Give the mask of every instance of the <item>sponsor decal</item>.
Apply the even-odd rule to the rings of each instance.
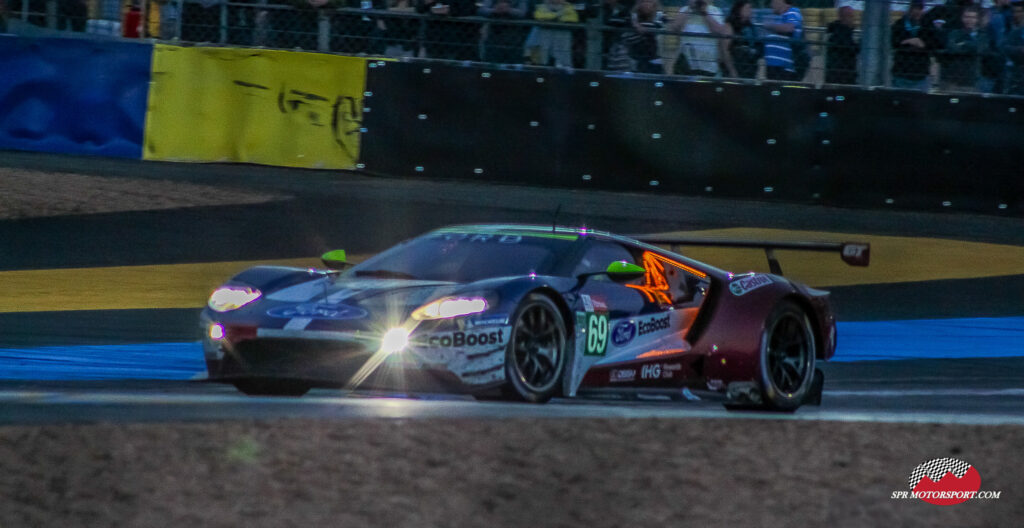
[[[476,333],[459,331],[446,334],[434,335],[427,338],[427,345],[432,348],[437,347],[452,347],[456,348],[470,346],[504,345],[504,334],[502,330]]]
[[[842,256],[858,262],[868,254],[869,250],[869,245],[863,244],[848,243],[843,246],[842,251]]]
[[[622,347],[630,343],[636,337],[637,333],[635,322],[631,320],[625,320],[617,323],[612,330],[612,341],[615,346]]]
[[[327,320],[345,320],[360,319],[367,316],[368,312],[361,308],[339,303],[320,302],[318,303],[304,303],[292,305],[274,307],[267,311],[268,316],[279,318],[305,318]]]
[[[601,313],[585,313],[585,327],[586,338],[585,342],[584,355],[595,356],[604,356],[607,348],[609,333],[608,315]]]
[[[634,381],[636,374],[636,370],[632,369],[612,369],[610,372],[609,382],[613,383]]]
[[[284,326],[283,329],[286,330],[303,330],[311,323],[313,319],[308,317],[299,317],[290,319]]]
[[[594,305],[590,296],[586,294],[582,294],[581,299],[585,312],[594,312]]]
[[[707,379],[707,385],[708,389],[716,391],[723,389],[725,386],[723,379]]]
[[[592,300],[594,311],[601,312],[607,312],[608,308],[607,304],[601,299],[593,296]]]
[[[645,321],[641,321],[637,324],[638,328],[638,334],[642,336],[648,334],[655,332],[669,329],[670,325],[670,318],[668,314]]]
[[[662,371],[679,371],[683,368],[681,363],[668,363],[666,364],[662,364]]]
[[[661,364],[649,364],[641,366],[641,379],[657,379],[661,377],[662,372],[662,368]]]
[[[765,275],[758,274],[745,278],[740,278],[735,280],[729,284],[729,288],[732,293],[737,296],[741,296],[749,292],[772,283],[772,279]]]
[[[999,499],[1002,491],[980,491],[981,481],[980,473],[971,464],[955,458],[938,458],[918,465],[911,473],[909,479],[909,491],[893,491],[890,499],[919,499],[934,505],[955,505],[974,499]]]
[[[505,244],[517,244],[521,242],[523,237],[519,235],[505,235],[474,233],[442,233],[436,237],[448,241],[467,241],[473,243],[480,243],[493,242]]]
[[[505,325],[508,323],[508,318],[507,314],[503,314],[499,315],[495,315],[473,319],[468,320],[474,326],[482,326]]]

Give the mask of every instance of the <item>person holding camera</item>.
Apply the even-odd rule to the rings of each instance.
[[[731,32],[724,22],[724,16],[722,10],[712,4],[710,0],[689,0],[688,4],[683,7],[668,26],[670,30],[684,33],[680,38],[679,53],[673,68],[674,73],[684,75],[718,76],[719,72],[719,60],[729,40],[721,37],[729,36]],[[705,37],[699,35],[714,35],[714,37]]]

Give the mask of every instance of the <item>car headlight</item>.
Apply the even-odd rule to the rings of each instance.
[[[468,315],[485,311],[488,307],[487,301],[482,297],[445,297],[426,304],[412,312],[412,318],[418,320],[430,320],[450,318]]]
[[[208,306],[213,310],[217,312],[225,312],[238,309],[256,300],[261,296],[261,292],[257,289],[237,286],[223,286],[213,292],[208,302]]]

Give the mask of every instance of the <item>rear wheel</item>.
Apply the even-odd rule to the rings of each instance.
[[[312,387],[308,384],[294,381],[274,380],[247,379],[234,382],[235,387],[241,392],[250,396],[270,396],[299,397],[307,393]]]
[[[506,353],[505,367],[506,383],[501,393],[508,398],[542,404],[554,396],[560,386],[567,361],[567,348],[566,327],[560,311],[553,301],[545,295],[531,294],[521,304],[514,315],[511,336]]]
[[[814,332],[806,312],[793,302],[785,301],[777,306],[767,320],[761,344],[761,383],[764,405],[773,410],[791,411],[800,406],[811,389],[814,380],[816,347]]]

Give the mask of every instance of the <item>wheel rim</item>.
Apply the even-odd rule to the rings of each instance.
[[[784,393],[793,393],[799,390],[806,380],[808,373],[809,355],[811,351],[810,339],[803,321],[794,315],[788,313],[777,321],[770,335],[767,354],[769,374],[770,379],[775,388]]]
[[[541,392],[548,388],[557,381],[557,373],[564,346],[564,336],[557,319],[557,315],[548,307],[542,304],[534,304],[527,307],[521,314],[514,329],[512,341],[513,362],[518,380],[531,390]]]

